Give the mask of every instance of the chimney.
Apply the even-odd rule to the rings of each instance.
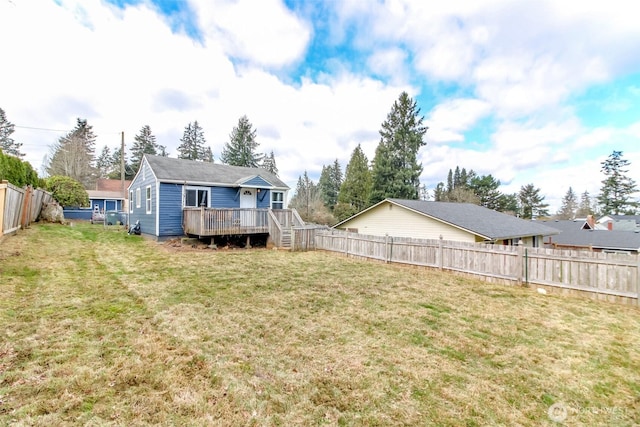
[[[607,228],[609,231],[613,230],[613,221],[609,220],[607,224]]]
[[[588,224],[591,229],[595,229],[595,220],[593,216],[594,215],[588,215],[586,219],[587,224]]]

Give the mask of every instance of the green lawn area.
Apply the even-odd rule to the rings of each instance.
[[[540,295],[532,289],[496,285],[426,269],[356,260],[334,253],[176,248],[96,225],[78,223],[71,226],[39,224],[0,241],[0,425],[50,426],[235,425],[275,426],[308,425],[390,426],[395,425],[480,426],[495,425],[522,426],[567,425],[635,425],[640,419],[640,308],[566,296]]]

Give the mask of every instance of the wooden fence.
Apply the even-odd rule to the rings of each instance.
[[[53,201],[52,195],[40,189],[34,189],[29,186],[22,189],[11,184],[3,180],[0,184],[0,227],[1,235],[15,233],[18,229],[27,227],[39,217],[43,204]]]
[[[585,293],[594,298],[629,304],[640,304],[640,259],[638,255],[616,254],[584,251],[481,244],[448,241],[365,235],[336,230],[323,231],[315,230],[315,248],[342,253],[348,256],[354,256],[390,262],[430,267],[473,275],[488,281],[512,284],[529,284],[548,289],[555,289],[561,293]]]

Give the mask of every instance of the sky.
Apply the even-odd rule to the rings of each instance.
[[[145,124],[174,158],[186,125],[198,121],[217,160],[239,118],[245,115],[256,129],[260,152],[274,153],[280,176],[293,190],[305,170],[316,183],[323,167],[337,160],[344,169],[358,143],[371,161],[380,140],[379,130],[401,92],[406,91],[416,101],[428,130],[419,157],[423,167],[421,182],[432,192],[438,182],[446,182],[448,171],[459,167],[499,179],[502,193],[517,193],[523,185],[534,184],[555,214],[570,186],[578,196],[587,190],[593,197],[599,193],[602,179],[601,164],[615,149],[630,163],[628,175],[640,184],[640,29],[635,1],[461,0],[430,2],[419,0],[178,0],[0,0],[0,36],[3,58],[0,68],[0,105],[15,128],[13,138],[21,144],[25,157],[39,173],[52,144],[75,127],[78,118],[86,119],[96,133],[96,155],[107,145],[112,151],[120,146],[123,132],[127,148]]]

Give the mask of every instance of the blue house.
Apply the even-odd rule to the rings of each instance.
[[[149,155],[144,155],[138,172],[129,186],[129,220],[131,225],[139,220],[142,233],[160,240],[180,236],[210,237],[221,236],[249,236],[257,234],[267,234],[275,246],[287,246],[291,227],[304,225],[296,211],[287,209],[285,204],[289,187],[275,175],[262,168],[251,168]]]

